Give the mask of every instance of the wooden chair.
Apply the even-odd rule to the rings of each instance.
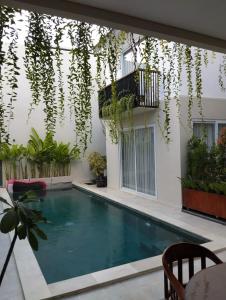
[[[184,300],[185,288],[186,284],[183,281],[183,260],[188,262],[188,275],[189,281],[194,274],[194,259],[197,258],[201,259],[201,269],[206,269],[206,257],[212,261],[217,265],[223,262],[212,252],[206,248],[202,246],[196,244],[186,243],[179,243],[171,246],[166,249],[163,254],[162,259],[163,266],[164,270],[164,289],[165,299],[180,300]],[[178,274],[177,278],[173,271],[173,263],[177,262]],[[170,289],[168,284],[168,280],[170,284]]]

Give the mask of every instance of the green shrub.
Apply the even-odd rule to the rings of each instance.
[[[192,137],[188,142],[187,163],[187,173],[186,177],[181,179],[183,187],[208,192],[226,195],[226,158],[225,153],[226,145],[222,141],[226,140],[222,138],[218,144],[213,146],[209,151],[206,144],[203,140],[196,137]]]

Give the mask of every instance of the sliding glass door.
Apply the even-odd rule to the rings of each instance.
[[[121,151],[122,181],[122,186],[136,191],[142,193],[151,195],[155,195],[155,162],[154,139],[154,127],[148,127],[146,128],[139,128],[132,131],[126,131],[122,133]]]

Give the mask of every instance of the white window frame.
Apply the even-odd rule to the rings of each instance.
[[[151,124],[144,126],[135,126],[132,128],[134,131],[134,133],[136,129],[138,129],[153,128],[154,138],[154,153],[155,173],[155,194],[153,195],[148,194],[140,192],[137,191],[137,179],[136,182],[136,190],[131,189],[123,186],[123,179],[122,172],[123,174],[122,165],[122,143],[121,136],[119,142],[120,162],[120,189],[122,192],[126,192],[135,195],[140,196],[144,198],[150,199],[157,200],[157,194],[158,196],[157,189],[157,179],[156,174],[157,176],[156,167],[156,129],[155,124],[151,123]],[[122,132],[125,132],[131,130],[131,128],[123,128]],[[135,177],[136,175],[136,158],[135,160]],[[136,146],[135,148],[135,158],[136,156]]]
[[[193,119],[192,124],[192,130],[193,128],[194,123],[205,124],[205,123],[210,124],[214,124],[214,137],[215,143],[217,143],[218,137],[218,124],[225,124],[226,126],[226,120],[212,119],[206,119],[202,120],[198,119]]]

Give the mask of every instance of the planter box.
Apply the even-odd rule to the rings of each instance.
[[[226,219],[226,196],[213,193],[209,193],[201,191],[191,189],[183,188],[182,195],[182,197],[183,207],[189,209],[208,214],[217,217],[221,218]]]

